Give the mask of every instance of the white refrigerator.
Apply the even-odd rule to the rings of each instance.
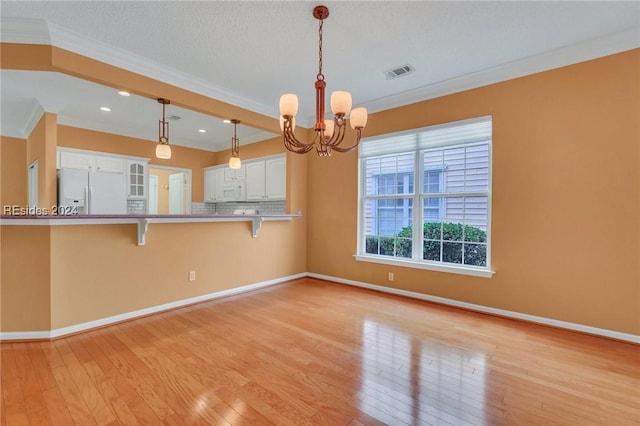
[[[98,172],[87,170],[64,168],[58,171],[58,204],[64,206],[76,206],[79,214],[127,214],[126,176],[124,173]]]

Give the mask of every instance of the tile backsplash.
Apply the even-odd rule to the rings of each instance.
[[[220,214],[233,214],[235,210],[256,210],[262,214],[282,214],[286,213],[285,208],[285,200],[279,200],[277,201],[244,202],[238,203],[231,202],[223,203],[204,203],[215,206],[215,213]]]
[[[130,199],[128,200],[127,201],[127,213],[132,215],[139,214],[144,214],[146,213],[145,204],[146,204],[145,200],[139,199]]]
[[[239,203],[211,203],[193,202],[191,206],[191,214],[201,215],[206,214],[232,214],[237,210],[257,210],[258,213],[267,214],[285,214],[285,200],[279,200],[277,201],[243,202]],[[127,213],[133,215],[141,215],[146,213],[146,204],[145,200],[131,199],[127,201]]]

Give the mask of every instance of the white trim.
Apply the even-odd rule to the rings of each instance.
[[[622,32],[568,46],[487,69],[414,89],[373,100],[364,103],[370,113],[381,111],[431,99],[525,76],[582,62],[622,52],[640,47],[637,29],[633,28]]]
[[[41,119],[45,112],[43,106],[37,101],[33,99],[32,105],[25,119],[23,128],[22,132],[25,138],[29,136]]]
[[[260,103],[247,98],[240,98],[221,87],[217,87],[206,81],[127,51],[96,40],[85,37],[44,20],[3,17],[1,26],[0,39],[4,42],[36,44],[49,44],[130,71],[243,108],[274,118],[274,106]],[[632,28],[618,33],[568,46],[487,69],[403,92],[368,101],[362,104],[372,113],[443,96],[557,68],[606,56],[640,47],[636,29]],[[314,124],[310,117],[308,125]]]
[[[301,273],[292,275],[225,290],[168,303],[125,313],[79,324],[69,326],[49,331],[0,332],[0,341],[20,340],[47,339],[56,338],[109,325],[144,316],[215,299],[247,292],[259,289],[292,280],[305,277],[307,273]]]
[[[104,157],[105,156],[118,158],[126,160],[144,162],[149,162],[151,158],[133,156],[106,152],[81,149],[75,148],[70,148],[61,146],[56,148],[57,152],[65,152],[83,154],[100,156]]]
[[[45,340],[51,338],[51,333],[47,331],[24,331],[20,332],[0,332],[0,342],[20,340]]]
[[[393,288],[319,274],[306,272],[308,273],[301,273],[195,297],[97,320],[48,331],[0,332],[0,341],[46,339],[61,337],[70,334],[88,330],[180,307],[255,290],[299,278],[309,277],[368,289],[382,292],[465,309],[529,322],[629,342],[640,345],[640,335],[630,334],[527,314],[495,308],[399,289]]]
[[[314,273],[308,273],[307,276],[310,277],[368,289],[382,292],[421,300],[465,309],[524,321],[539,324],[590,334],[633,343],[640,344],[640,335],[631,334],[574,323],[543,317],[511,311],[444,298],[400,289],[366,283],[358,281],[340,278]]]
[[[0,41],[4,43],[13,43],[32,44],[47,45],[51,44],[47,22],[43,19],[27,18],[9,17],[3,17],[0,21]]]
[[[112,65],[116,67],[149,77],[159,81],[219,100],[243,108],[269,116],[273,115],[273,106],[260,104],[250,99],[241,97],[223,88],[216,86],[205,80],[171,67],[101,41],[84,36],[52,23],[48,23],[51,45]]]
[[[358,261],[391,265],[396,266],[412,268],[428,270],[472,276],[487,278],[491,278],[496,272],[488,269],[483,269],[460,265],[421,262],[415,261],[409,259],[405,260],[402,258],[389,257],[365,255],[354,255],[354,258]]]

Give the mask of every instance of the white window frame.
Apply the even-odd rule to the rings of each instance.
[[[366,198],[364,194],[365,187],[364,164],[366,157],[362,158],[359,150],[358,183],[358,227],[357,254],[353,257],[359,261],[437,271],[474,276],[478,277],[491,278],[495,272],[491,268],[491,232],[492,166],[492,136],[488,146],[488,190],[485,194],[487,198],[487,248],[486,267],[432,261],[420,260],[422,249],[423,239],[422,232],[420,232],[420,244],[416,244],[418,237],[414,237],[412,259],[398,257],[369,254],[365,252],[366,243],[365,226],[363,215]],[[414,151],[416,156],[414,173],[415,177],[413,199],[413,229],[422,229],[423,214],[423,178],[424,172],[423,153],[426,148],[420,148],[416,147]],[[492,122],[492,116],[484,116],[476,118],[464,120],[397,133],[384,135],[384,139],[399,136],[418,133],[422,131],[440,128],[455,127],[476,122]],[[447,146],[447,144],[428,146],[433,148]],[[398,150],[397,154],[409,152],[411,150]],[[466,194],[455,194],[462,196],[471,196]],[[461,145],[464,143],[457,143],[453,145]],[[362,143],[367,143],[365,138]],[[379,135],[376,139],[380,139]]]

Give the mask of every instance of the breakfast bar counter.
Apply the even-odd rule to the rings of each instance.
[[[201,214],[179,215],[6,215],[0,216],[0,225],[20,225],[29,226],[40,225],[47,226],[70,225],[97,225],[120,224],[137,224],[138,236],[138,245],[144,245],[149,224],[154,223],[162,224],[173,223],[195,223],[218,222],[250,222],[252,226],[252,235],[255,239],[264,221],[278,221],[289,220],[302,217],[302,212],[294,214],[217,214],[205,215]]]

